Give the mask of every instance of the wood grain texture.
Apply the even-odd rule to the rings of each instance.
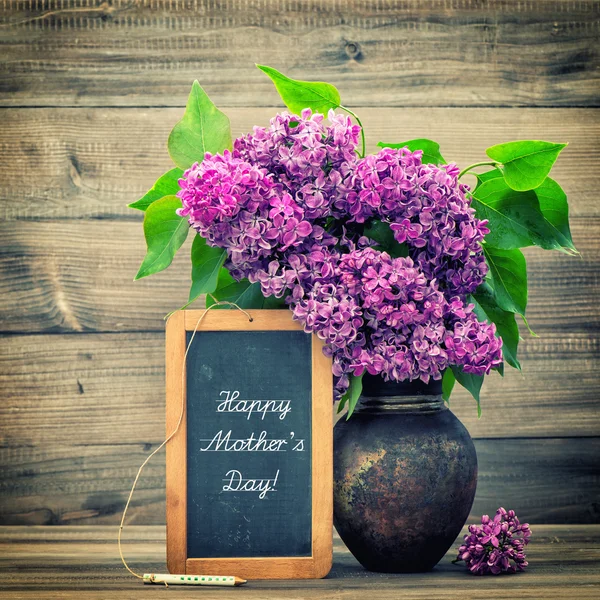
[[[530,566],[524,574],[499,578],[470,576],[462,565],[452,565],[455,549],[464,532],[435,569],[429,573],[405,575],[378,574],[365,571],[350,554],[337,535],[334,535],[334,566],[327,579],[315,580],[254,581],[245,585],[242,592],[235,589],[206,587],[196,594],[207,600],[224,600],[241,596],[258,600],[352,600],[365,596],[379,600],[419,599],[423,600],[506,597],[529,599],[596,600],[600,591],[600,526],[540,525],[532,523],[533,537],[527,551]],[[114,550],[114,528],[77,526],[65,528],[37,527],[5,527],[0,529],[0,584],[3,598],[14,599],[103,599],[136,600],[150,597],[163,598],[194,593],[190,588],[154,586],[150,589],[124,571]],[[135,569],[151,572],[164,571],[164,527],[130,527],[125,529],[127,540],[125,554]]]
[[[86,444],[52,443],[0,449],[2,461],[0,488],[0,525],[41,525],[118,524],[134,477],[141,463],[157,443],[110,444],[91,434]],[[502,506],[516,510],[521,519],[534,522],[565,523],[600,523],[599,468],[600,438],[541,438],[511,439],[475,439],[479,462],[479,480],[476,498],[471,513],[471,521]],[[165,454],[158,454],[148,465],[144,471],[128,512],[127,523],[133,525],[165,523]]]
[[[183,374],[183,367],[187,353],[186,348],[185,312],[181,311],[172,315],[167,322],[165,339],[166,371],[166,429],[165,436],[171,438],[166,447],[166,474],[165,479],[166,497],[167,553],[167,566],[169,573],[186,573],[187,546],[187,404],[185,400],[187,389],[187,379]]]
[[[583,256],[579,259],[528,248],[530,293],[529,322],[542,337],[521,344],[525,378],[512,371],[503,381],[493,375],[483,390],[483,419],[477,420],[472,401],[462,392],[453,397],[452,408],[475,437],[480,459],[480,482],[474,515],[506,503],[532,521],[600,522],[598,374],[599,358],[600,188],[600,112],[590,108],[600,105],[599,56],[600,3],[596,0],[434,0],[328,1],[305,0],[1,0],[0,5],[0,181],[0,333],[0,452],[0,523],[37,524],[117,523],[135,472],[147,454],[164,439],[164,315],[186,301],[189,282],[189,244],[166,273],[132,283],[144,251],[140,214],[127,209],[171,165],[166,149],[167,133],[181,116],[192,80],[198,78],[216,103],[227,108],[235,136],[269,120],[280,100],[270,82],[252,63],[269,63],[294,77],[332,81],[364,120],[371,152],[377,142],[429,137],[440,141],[443,155],[464,165],[483,159],[485,147],[511,139],[546,139],[571,142],[552,173],[569,194],[574,239]],[[0,534],[0,563],[17,573],[2,596],[40,598],[36,584],[26,584],[19,573],[45,579],[44,597],[62,599],[78,573],[87,598],[145,598],[149,591],[123,575],[110,580],[117,567],[112,528],[99,544],[88,530],[71,527],[73,537],[37,529]],[[397,579],[356,572],[354,560],[345,554],[332,575],[354,577],[343,586],[326,581],[245,590],[251,597],[351,598],[378,585],[378,597],[397,600],[400,588],[407,597],[465,597],[465,585],[475,593],[497,594],[498,579],[465,578],[453,567],[443,569],[431,583],[419,576]],[[505,578],[500,584],[522,598],[597,597],[597,577],[590,575],[597,540],[581,530],[565,530],[573,545],[541,544],[538,578]],[[132,523],[164,523],[164,459],[159,456],[146,468],[130,512]],[[139,536],[133,546],[139,562],[162,560],[163,542]],[[8,538],[17,560],[1,550]]]
[[[183,316],[183,326],[185,331],[194,331],[197,327],[202,330],[209,331],[276,331],[281,330],[302,331],[302,325],[293,319],[289,309],[272,310],[258,309],[247,309],[243,310],[232,309],[231,312],[225,313],[221,310],[207,312],[203,310],[188,309],[182,312]]]
[[[164,335],[155,333],[133,334],[47,335],[12,336],[3,338],[0,351],[3,368],[0,379],[4,399],[0,405],[0,444],[7,449],[42,446],[49,450],[67,442],[72,445],[99,444],[154,444],[164,439],[165,372],[164,367]],[[510,368],[503,379],[496,374],[487,379],[482,392],[483,419],[477,419],[474,402],[460,387],[452,397],[451,408],[464,423],[474,437],[545,437],[578,435],[595,436],[600,429],[600,414],[597,408],[597,379],[600,341],[596,334],[573,334],[566,338],[559,333],[547,333],[537,338],[528,337],[523,342],[523,375]]]
[[[1,213],[5,219],[0,232],[5,243],[0,253],[0,291],[5,299],[0,310],[0,330],[9,332],[162,330],[163,315],[186,302],[189,283],[188,245],[181,251],[169,271],[137,282],[131,281],[145,252],[139,212],[127,209],[125,205],[140,196],[169,165],[165,142],[169,129],[182,113],[179,109],[27,110],[6,110],[8,127],[0,129],[2,159],[0,169],[4,184],[0,195]],[[465,165],[481,158],[485,147],[512,137],[566,140],[571,142],[553,172],[569,194],[575,242],[583,253],[580,260],[536,249],[527,250],[531,295],[529,316],[534,329],[584,329],[598,327],[598,236],[600,217],[595,191],[600,185],[600,175],[594,165],[600,160],[600,118],[594,110],[447,109],[363,110],[371,150],[378,139],[396,140],[432,134],[441,141],[444,153]],[[256,123],[266,123],[275,109],[230,109],[236,136]],[[36,177],[22,177],[30,169]]]
[[[141,223],[98,220],[35,222],[25,221],[0,223],[0,239],[4,240],[0,252],[0,290],[3,300],[0,306],[0,331],[13,333],[59,332],[164,331],[164,315],[186,303],[190,284],[190,238],[184,245],[167,271],[134,282],[133,278],[146,252]],[[535,331],[596,332],[600,325],[600,307],[597,301],[600,284],[600,253],[598,249],[600,217],[572,217],[573,238],[583,256],[575,258],[535,248],[527,249],[529,292],[528,320]]]
[[[157,178],[173,166],[168,155],[166,144],[170,130],[183,114],[182,108],[146,109],[60,109],[0,109],[0,176],[3,182],[0,191],[0,216],[2,220],[93,219],[121,219],[141,220],[142,214],[126,207],[145,193]],[[592,109],[561,109],[363,108],[357,110],[364,124],[369,151],[374,153],[378,141],[398,142],[421,137],[432,138],[439,142],[444,157],[463,166],[485,159],[485,147],[515,139],[544,139],[571,144],[562,153],[552,173],[568,194],[573,216],[600,216],[600,206],[596,199],[596,191],[600,186],[600,175],[595,167],[600,160],[600,111]],[[230,117],[234,137],[250,130],[255,125],[265,125],[281,108],[228,108],[225,113]]]
[[[312,555],[313,563],[311,567],[310,576],[314,578],[321,578],[326,576],[332,568],[332,539],[330,533],[333,527],[333,499],[331,491],[333,486],[333,414],[331,404],[333,393],[333,381],[331,376],[332,360],[323,354],[323,342],[313,333],[311,342],[312,394],[312,439],[311,443],[312,451],[311,473],[313,481],[311,488],[312,492]]]
[[[276,94],[267,78],[254,68],[254,63],[267,63],[299,79],[326,79],[340,88],[344,102],[349,105],[432,106],[598,105],[598,43],[599,7],[597,0],[558,0],[541,2],[456,0],[366,2],[362,1],[174,0],[26,0],[14,2],[4,1],[0,33],[4,59],[0,73],[0,102],[5,105],[146,105],[184,105],[192,80],[198,77],[217,103],[224,106],[253,106],[275,102]]]
[[[162,334],[122,334],[5,336],[1,347],[4,371],[0,378],[5,399],[0,406],[2,433],[0,440],[0,523],[116,523],[137,469],[144,459],[164,438],[164,342]],[[566,347],[561,336],[550,334],[524,342],[525,379],[512,370],[503,381],[496,375],[486,382],[483,392],[483,419],[477,419],[473,401],[464,393],[453,395],[451,407],[475,438],[480,459],[480,484],[474,512],[488,512],[500,504],[508,504],[530,520],[600,522],[598,453],[600,440],[596,437],[563,439],[552,436],[594,436],[599,429],[597,403],[598,339],[592,345],[584,334],[574,336]],[[146,468],[130,511],[132,522],[164,522],[164,458],[159,454]]]

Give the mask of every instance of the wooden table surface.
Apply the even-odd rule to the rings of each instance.
[[[343,599],[364,598],[368,593],[368,600],[418,598],[431,600],[438,598],[495,598],[544,599],[567,598],[574,600],[600,598],[600,525],[532,525],[533,534],[528,553],[530,565],[525,573],[510,576],[480,577],[470,575],[463,566],[453,565],[455,546],[432,572],[423,574],[395,575],[373,573],[363,570],[338,538],[334,535],[334,566],[328,577],[321,580],[256,581],[239,588],[213,588],[146,586],[128,574],[121,565],[116,546],[117,527],[93,526],[37,527],[33,526],[0,528],[0,598],[49,599],[68,598],[90,600],[110,598],[129,599],[179,597],[196,597],[204,599],[241,597],[256,599]],[[124,529],[125,555],[135,571],[164,572],[165,528],[158,526],[129,526]]]

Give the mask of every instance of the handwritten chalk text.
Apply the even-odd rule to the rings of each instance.
[[[248,421],[254,413],[262,415],[261,419],[264,420],[266,413],[279,413],[279,419],[282,421],[291,410],[291,402],[288,400],[239,400],[240,391],[224,391],[219,392],[221,397],[225,395],[224,399],[218,401],[217,412],[222,413],[246,413]]]
[[[259,492],[258,496],[261,500],[265,498],[268,492],[276,492],[276,486],[279,475],[278,469],[274,478],[262,479],[245,479],[240,471],[236,470],[230,470],[226,475],[226,479],[222,480],[228,482],[223,485],[222,491],[227,492]]]
[[[283,439],[267,439],[267,431],[262,431],[256,438],[253,431],[248,438],[235,439],[231,437],[232,430],[229,430],[225,435],[221,429],[211,440],[201,440],[204,441],[209,441],[208,445],[199,449],[203,452],[212,451],[241,452],[243,451],[256,452],[276,452],[285,451],[284,445],[287,445],[287,441]]]

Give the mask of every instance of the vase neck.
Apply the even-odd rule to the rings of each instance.
[[[354,412],[359,413],[382,414],[394,413],[417,414],[439,412],[447,409],[441,395],[423,396],[406,396],[374,397],[361,396]]]
[[[442,397],[441,381],[432,381],[426,384],[420,381],[404,382],[386,382],[380,377],[366,374],[363,378],[363,390],[355,411],[361,413],[381,414],[398,413],[429,413],[447,410]]]

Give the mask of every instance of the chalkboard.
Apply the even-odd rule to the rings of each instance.
[[[287,310],[214,310],[207,311],[182,311],[172,316],[167,323],[167,432],[177,431],[167,445],[167,565],[171,573],[217,575],[235,575],[249,579],[322,577],[330,570],[332,551],[332,386],[331,361],[323,354],[320,340],[303,332]]]
[[[187,535],[188,557],[208,558],[223,557],[311,556],[311,401],[312,393],[311,338],[302,331],[199,331],[191,344],[187,359]],[[193,332],[187,332],[188,344]]]

